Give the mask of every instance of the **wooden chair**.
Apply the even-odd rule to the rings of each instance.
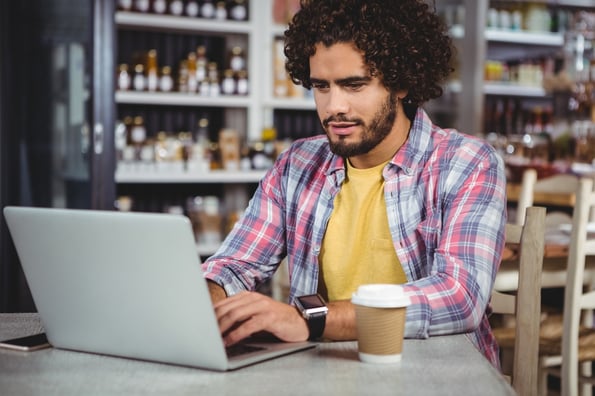
[[[540,179],[538,179],[536,169],[527,169],[523,172],[520,190],[517,203],[517,209],[515,223],[522,225],[525,217],[524,210],[528,207],[533,205],[535,201],[541,204],[541,198],[545,195],[549,196],[548,200],[552,200],[557,206],[564,206],[566,199],[560,197],[562,197],[574,194],[578,185],[578,177],[572,174],[558,174]],[[570,222],[570,215],[566,218]],[[550,216],[549,212],[546,217]]]
[[[567,265],[567,274],[564,297],[564,306],[562,316],[562,328],[560,336],[544,336],[543,328],[540,343],[540,364],[542,372],[540,383],[540,389],[545,392],[546,374],[553,374],[561,377],[561,395],[566,396],[574,396],[578,394],[580,383],[595,385],[595,378],[591,376],[591,362],[595,360],[595,329],[593,323],[593,311],[595,307],[595,291],[590,287],[584,292],[585,285],[592,285],[592,280],[585,270],[587,258],[595,259],[595,239],[589,239],[587,229],[588,221],[595,221],[595,192],[593,188],[593,180],[589,178],[581,178],[578,183],[572,219],[572,224]],[[581,387],[581,394],[591,394],[591,385]],[[582,368],[579,375],[579,364]]]
[[[541,284],[540,280],[543,261],[544,243],[544,229],[546,209],[542,207],[528,207],[523,225],[511,224],[506,224],[506,244],[518,244],[519,270],[517,294],[507,294],[496,289],[492,292],[491,305],[494,313],[515,315],[516,323],[514,330],[514,352],[512,374],[512,385],[519,395],[537,395],[538,387],[538,358],[541,305]],[[498,339],[497,328],[494,332]]]

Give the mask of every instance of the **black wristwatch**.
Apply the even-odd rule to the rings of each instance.
[[[322,337],[325,327],[328,308],[323,298],[318,294],[313,294],[311,295],[306,295],[297,297],[296,302],[296,306],[306,320],[309,330],[309,340],[312,341],[320,339]]]

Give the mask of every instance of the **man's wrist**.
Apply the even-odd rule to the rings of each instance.
[[[308,340],[312,341],[320,339],[323,335],[326,324],[326,317],[328,312],[328,308],[323,298],[318,294],[313,294],[311,295],[300,296],[296,298],[296,307],[303,317],[306,322],[309,332]]]
[[[207,283],[210,296],[213,304],[221,300],[226,299],[227,295],[223,287],[211,280],[207,279]]]

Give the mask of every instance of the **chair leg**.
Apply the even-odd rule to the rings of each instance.
[[[579,378],[579,394],[582,396],[592,396],[592,388],[591,384],[581,382]],[[581,375],[587,377],[591,377],[592,367],[592,362],[587,362],[580,364],[580,366],[579,371]]]

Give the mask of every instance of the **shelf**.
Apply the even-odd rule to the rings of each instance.
[[[121,104],[165,105],[188,106],[219,107],[223,107],[227,108],[234,107],[246,108],[250,106],[252,99],[250,96],[224,95],[213,97],[187,93],[175,92],[168,93],[158,92],[117,91],[115,95],[116,103]]]
[[[487,40],[492,41],[504,42],[518,44],[549,46],[562,46],[564,43],[564,39],[563,35],[558,33],[542,32],[518,31],[505,30],[488,28],[485,32],[485,36]]]
[[[265,101],[264,104],[267,107],[278,109],[303,110],[316,110],[314,99],[312,98],[270,98]]]
[[[564,39],[563,35],[559,33],[541,32],[519,31],[505,30],[501,29],[487,28],[485,31],[485,37],[488,41],[501,42],[523,45],[533,45],[546,46],[561,47],[564,43]],[[450,28],[450,34],[453,38],[460,39],[464,37],[464,27],[457,25]]]
[[[546,97],[546,92],[542,87],[534,86],[524,86],[515,84],[497,83],[488,83],[484,85],[484,93],[488,95],[520,96],[521,97]]]
[[[116,183],[161,183],[165,184],[186,183],[195,183],[199,184],[214,183],[235,184],[258,183],[267,171],[222,171],[210,171],[205,173],[177,172],[152,172],[130,171],[123,171],[117,168],[115,176]]]
[[[535,98],[544,97],[548,97],[545,91],[542,87],[534,86],[526,86],[509,83],[498,83],[492,82],[490,83],[485,83],[483,89],[484,94],[489,95],[514,96],[523,97],[531,97]],[[447,88],[449,92],[460,93],[462,89],[460,82],[454,81],[448,84]]]
[[[211,19],[189,17],[185,16],[161,15],[119,11],[115,15],[115,22],[118,27],[129,28],[141,28],[144,30],[160,30],[190,32],[213,33],[249,34],[252,30],[252,24],[248,21],[237,21],[227,20],[223,21]]]

